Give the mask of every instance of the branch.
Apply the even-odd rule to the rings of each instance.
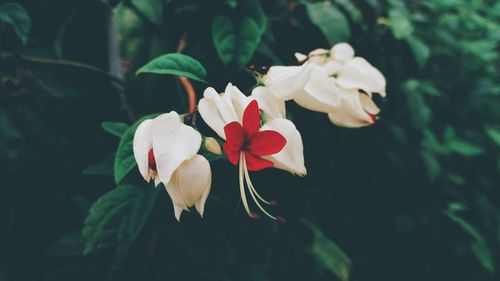
[[[60,59],[56,59],[40,57],[25,55],[2,52],[0,54],[0,60],[17,59],[26,62],[34,63],[39,64],[47,64],[54,65],[67,66],[85,70],[92,72],[105,77],[117,83],[121,86],[123,86],[124,82],[121,78],[114,75],[106,71],[94,66],[87,64],[74,61]]]
[[[188,100],[188,113],[192,113],[195,111],[196,107],[196,93],[194,88],[191,82],[188,78],[180,76],[177,76],[177,77],[181,83],[184,88],[185,89]],[[188,32],[186,31],[182,36],[179,41],[177,51],[180,54],[185,47],[186,45],[187,36]]]

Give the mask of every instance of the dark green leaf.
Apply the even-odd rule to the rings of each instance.
[[[451,211],[445,211],[444,214],[454,222],[458,224],[462,229],[474,239],[474,243],[471,243],[470,247],[472,251],[483,267],[491,273],[495,273],[495,268],[492,254],[483,236],[473,226],[453,212]]]
[[[330,45],[344,41],[347,41],[350,37],[351,33],[348,21],[342,12],[335,6],[330,2],[316,2],[318,3],[306,4],[307,10],[308,15],[312,23],[316,25],[322,32],[326,38]]]
[[[45,250],[46,253],[52,256],[77,256],[82,255],[84,247],[85,242],[80,232],[72,232],[65,235],[55,242],[49,245]]]
[[[107,132],[113,135],[121,138],[125,132],[129,127],[130,126],[125,123],[121,122],[103,122],[101,125],[102,128]]]
[[[160,114],[158,113],[146,116],[142,118],[136,122],[129,128],[123,134],[118,147],[114,163],[114,174],[116,183],[120,183],[127,174],[136,166],[136,162],[133,153],[133,140],[135,131],[142,121],[149,119],[154,118]]]
[[[201,63],[194,59],[186,55],[175,53],[163,55],[154,59],[138,70],[136,74],[147,73],[164,74],[184,76],[185,77],[202,82],[206,82],[206,78],[207,74],[205,69]]]
[[[219,57],[225,65],[232,66],[239,69],[245,66],[251,59],[256,50],[261,38],[261,34],[259,28],[254,20],[247,17],[242,19],[241,22],[237,23],[226,17],[222,16],[217,16],[212,23],[212,37]]]
[[[331,240],[316,226],[307,220],[302,218],[302,222],[312,231],[314,239],[313,244],[309,251],[311,255],[315,258],[318,263],[337,276],[340,280],[345,281],[349,280],[350,269],[351,265],[351,261],[349,257]]]
[[[143,227],[153,208],[160,189],[149,186],[135,186],[128,185],[124,186],[120,186],[105,194],[97,200],[91,208],[85,221],[82,231],[82,235],[85,240],[84,254],[86,255],[99,253],[105,249],[111,249],[114,254],[114,266],[118,265],[127,254],[134,241]]]
[[[20,5],[16,3],[8,3],[0,7],[0,21],[4,22],[10,25],[14,30],[16,34],[23,44],[26,44],[29,34],[31,26],[31,21],[29,16],[26,10]]]
[[[422,41],[418,38],[414,36],[409,36],[405,39],[408,44],[418,65],[420,68],[424,68],[430,56],[430,48]]]
[[[485,130],[485,131],[488,136],[496,145],[500,146],[500,130],[497,129],[492,127],[487,127]]]

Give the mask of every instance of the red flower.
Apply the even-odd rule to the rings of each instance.
[[[236,121],[227,124],[224,128],[226,138],[226,142],[224,146],[224,150],[228,159],[232,164],[237,165],[240,159],[241,153],[244,153],[244,157],[247,169],[251,171],[256,171],[272,167],[274,163],[261,157],[264,156],[275,154],[281,151],[286,144],[286,139],[278,132],[271,130],[260,131],[260,113],[257,101],[253,100],[245,109],[243,116],[243,125]]]

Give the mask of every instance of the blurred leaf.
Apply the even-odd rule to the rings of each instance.
[[[489,137],[496,145],[500,146],[500,130],[497,129],[492,127],[489,127],[485,128],[485,130],[486,133]]]
[[[125,186],[119,186],[100,197],[92,206],[86,219],[82,231],[82,235],[85,241],[84,255],[96,254],[110,247],[114,254],[113,266],[116,267],[124,259],[133,243],[145,224],[155,204],[160,189],[149,186],[138,187],[138,186],[127,185]]]
[[[340,280],[344,281],[348,281],[350,272],[351,262],[350,258],[332,241],[326,236],[323,233],[319,228],[307,220],[305,219],[300,220],[312,231],[314,238],[313,244],[310,250],[310,254],[315,258],[318,263],[337,276]]]
[[[69,25],[74,18],[76,14],[72,14],[72,15],[68,17],[66,21],[60,26],[57,32],[56,37],[54,40],[54,51],[58,58],[62,58],[64,54],[64,40],[66,36],[67,30]]]
[[[136,162],[133,153],[133,140],[135,131],[142,121],[153,118],[161,114],[155,113],[143,117],[135,123],[129,128],[123,134],[118,147],[114,163],[114,173],[115,181],[117,184],[121,182],[126,175],[136,166]]]
[[[238,15],[252,19],[256,24],[259,30],[260,34],[262,34],[266,31],[267,25],[267,18],[262,8],[259,0],[239,0],[237,9]]]
[[[83,251],[85,242],[80,232],[72,232],[65,235],[55,242],[46,247],[45,251],[48,255],[53,256],[78,256],[83,254]]]
[[[0,21],[4,22],[10,25],[14,30],[14,31],[23,44],[26,44],[28,39],[31,26],[31,21],[29,16],[26,10],[20,5],[16,3],[6,3],[0,7]]]
[[[413,123],[416,128],[423,128],[427,126],[431,118],[432,113],[430,109],[421,94],[414,92],[406,92],[407,101]]]
[[[421,156],[427,171],[430,180],[432,181],[436,179],[439,175],[441,172],[441,166],[439,162],[437,157],[433,154],[428,152],[421,152],[420,154]]]
[[[154,59],[138,70],[136,74],[146,73],[163,74],[177,75],[189,78],[198,81],[202,82],[206,82],[206,78],[207,74],[205,69],[201,63],[194,59],[186,55],[175,53],[163,55]]]
[[[409,36],[405,39],[408,44],[419,67],[424,68],[430,56],[430,48],[422,41],[418,38],[414,36]]]
[[[447,144],[447,146],[450,150],[450,151],[466,156],[470,157],[479,155],[484,153],[484,150],[480,147],[460,140],[456,139],[451,142]]]
[[[346,41],[350,38],[351,34],[349,24],[346,18],[342,12],[335,6],[330,2],[318,2],[316,3],[307,3],[306,6],[308,15],[312,23],[316,25],[320,29],[330,45],[344,41]]]
[[[107,132],[111,134],[120,138],[122,137],[125,132],[129,127],[129,125],[125,123],[121,122],[103,122],[101,125],[102,128]]]
[[[253,19],[246,17],[242,19],[239,23],[236,23],[232,20],[223,16],[217,16],[212,23],[212,37],[219,57],[225,65],[232,66],[238,69],[240,69],[246,65],[251,59],[260,41],[262,35],[257,24]]]
[[[413,34],[414,27],[406,12],[402,11],[402,9],[391,9],[389,12],[389,20],[391,29],[393,34],[396,39],[404,39],[408,37]]]
[[[334,0],[334,1],[337,5],[345,10],[355,23],[361,24],[363,20],[363,15],[360,10],[356,6],[353,1],[347,0]]]
[[[82,175],[96,175],[113,176],[114,173],[114,169],[113,164],[114,166],[115,153],[109,153],[102,161],[94,165],[90,166],[86,168],[82,171]]]
[[[474,239],[474,243],[471,243],[470,247],[472,251],[481,264],[488,272],[492,273],[496,272],[495,271],[493,256],[484,238],[473,226],[453,212],[448,210],[443,213],[454,222],[458,224],[462,229]]]

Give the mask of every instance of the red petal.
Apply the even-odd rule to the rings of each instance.
[[[239,149],[242,146],[244,142],[244,132],[242,127],[240,123],[233,121],[225,126],[224,129],[226,137],[226,140],[227,144],[235,148],[235,149]]]
[[[270,161],[254,155],[253,154],[249,152],[245,152],[245,158],[247,169],[251,171],[257,171],[273,167],[273,163]]]
[[[229,161],[230,162],[234,165],[237,165],[239,161],[240,154],[240,150],[235,148],[227,143],[225,144],[224,145],[224,151]]]
[[[245,109],[243,116],[243,128],[247,137],[249,138],[260,130],[260,114],[258,104],[256,100],[253,100],[253,101],[249,103],[247,107]]]
[[[156,171],[157,171],[156,163],[155,158],[154,152],[152,148],[151,148],[148,153],[148,165],[151,170]]]
[[[253,136],[248,145],[247,150],[253,154],[258,156],[262,156],[271,155],[280,152],[286,144],[287,142],[285,138],[279,132],[270,130],[266,130],[257,133]]]

